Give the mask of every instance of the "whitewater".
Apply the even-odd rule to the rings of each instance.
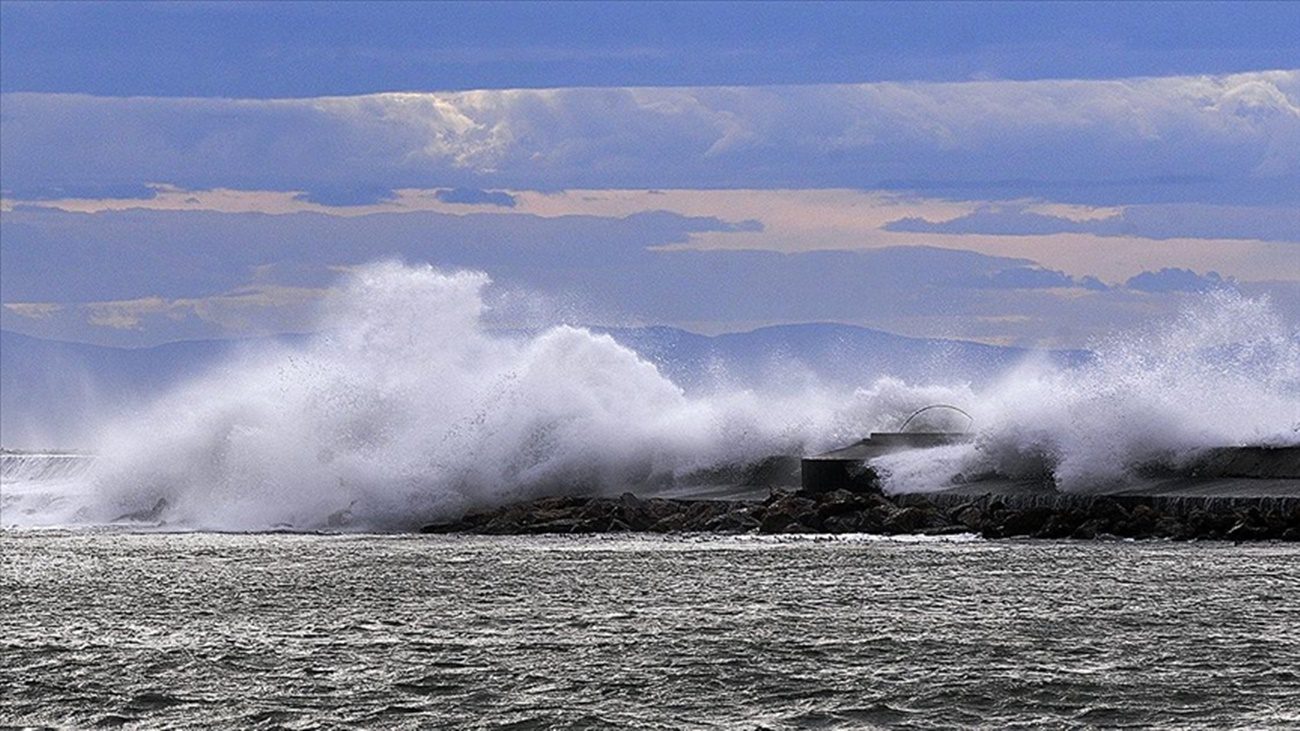
[[[1210,446],[1300,443],[1300,332],[1267,303],[1226,290],[1207,294],[1177,319],[1096,342],[1089,362],[1069,368],[1031,357],[990,386],[977,390],[967,383],[909,383],[896,375],[867,374],[856,390],[824,386],[803,376],[788,386],[682,388],[632,350],[582,328],[561,325],[530,334],[501,334],[483,325],[492,282],[486,273],[382,262],[352,271],[322,309],[315,337],[296,343],[265,343],[127,413],[103,415],[86,450],[96,455],[37,476],[42,467],[6,456],[1,523],[6,526],[99,525],[132,515],[190,530],[402,530],[465,510],[558,493],[653,493],[689,483],[703,472],[782,454],[808,454],[857,440],[872,431],[893,430],[913,411],[931,403],[957,404],[974,417],[974,442],[882,457],[875,462],[890,492],[942,489],[956,474],[1049,478],[1064,491],[1090,491],[1123,483],[1153,465],[1179,466]]]

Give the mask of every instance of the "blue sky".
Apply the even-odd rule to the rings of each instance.
[[[502,284],[551,304],[552,317],[600,324],[671,324],[714,333],[778,322],[830,320],[902,332],[1027,345],[1078,347],[1099,333],[1168,313],[1213,287],[1269,296],[1290,317],[1300,313],[1300,6],[1294,3],[790,4],[4,3],[0,12],[0,326],[29,334],[123,345],[303,330],[341,268],[390,257],[486,270]]]
[[[204,2],[168,3],[30,3],[6,1],[0,13],[1,90],[86,93],[113,96],[305,97],[378,92],[585,86],[686,86],[849,83],[866,81],[1079,78],[1217,74],[1293,66],[1300,55],[1300,10],[1292,3],[759,3],[382,3]]]

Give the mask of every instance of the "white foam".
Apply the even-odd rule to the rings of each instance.
[[[481,325],[487,275],[381,263],[358,270],[319,324],[325,334],[301,346],[270,345],[162,396],[144,413],[107,419],[98,431],[92,501],[79,513],[85,520],[105,522],[168,500],[167,520],[200,528],[253,529],[287,525],[304,528],[346,524],[358,528],[408,527],[439,514],[556,491],[650,491],[699,469],[744,462],[772,454],[826,448],[893,421],[927,396],[890,380],[852,396],[805,389],[783,394],[757,394],[743,389],[692,398],[653,366],[609,337],[562,325],[529,337],[510,338],[492,334]],[[6,511],[5,522],[37,523],[67,516]]]
[[[843,445],[872,431],[895,428],[909,412],[932,402],[956,403],[973,414],[980,434],[975,444],[886,459],[891,489],[940,486],[956,471],[995,469],[1010,474],[1053,471],[1066,490],[1119,478],[1143,459],[1171,458],[1204,445],[1296,440],[1300,413],[1300,337],[1283,327],[1266,303],[1218,294],[1171,329],[1102,344],[1096,363],[1072,371],[1030,362],[982,394],[963,384],[918,386],[887,377],[850,393],[803,383],[784,392],[735,389],[691,395],[666,378],[651,364],[606,336],[567,326],[516,339],[493,334],[482,326],[487,275],[381,263],[356,270],[320,322],[321,335],[301,345],[268,345],[158,398],[145,412],[104,419],[97,429],[95,470],[58,488],[57,510],[30,501],[5,501],[4,524],[104,523],[167,500],[162,519],[172,525],[218,529],[311,528],[396,529],[473,507],[557,492],[651,492],[699,469],[750,461],[770,454],[812,452]]]
[[[1300,443],[1300,333],[1285,324],[1265,299],[1246,298],[1229,290],[1212,291],[1173,322],[1154,324],[1145,331],[1118,334],[1095,344],[1093,361],[1073,369],[1054,368],[1037,361],[1026,362],[964,406],[974,417],[979,431],[974,444],[890,455],[872,462],[886,474],[886,487],[893,492],[927,491],[947,487],[952,474],[969,476],[992,472],[1011,477],[1050,476],[1063,491],[1085,491],[1113,487],[1132,481],[1142,469],[1159,465],[1177,467],[1205,448],[1219,446]]]

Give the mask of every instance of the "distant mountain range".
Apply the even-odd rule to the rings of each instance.
[[[967,381],[976,384],[986,383],[1036,352],[1063,366],[1084,362],[1090,355],[1087,351],[1037,351],[957,340],[914,338],[851,325],[815,323],[764,327],[748,332],[706,336],[668,327],[614,329],[592,328],[598,332],[607,333],[657,365],[661,371],[688,390],[716,386],[778,385],[785,380],[804,378],[844,386],[864,385],[887,374],[915,383]]]
[[[730,387],[775,386],[814,380],[837,385],[865,385],[883,375],[894,375],[911,382],[988,382],[1029,355],[1033,351],[955,340],[911,338],[860,327],[835,324],[803,324],[766,327],[743,333],[705,336],[670,327],[620,328],[592,328],[637,351],[688,392]],[[13,448],[75,448],[85,443],[84,426],[93,415],[130,408],[178,382],[216,366],[250,340],[208,340],[175,342],[149,348],[127,349],[41,339],[0,330],[0,445]],[[1044,356],[1065,366],[1087,360],[1087,351],[1048,351]],[[301,340],[306,336],[286,336],[286,340]]]

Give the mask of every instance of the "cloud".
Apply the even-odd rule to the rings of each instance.
[[[1171,204],[1127,206],[1112,215],[1079,219],[1037,212],[1031,204],[986,204],[962,216],[940,221],[933,221],[914,216],[897,219],[882,226],[883,230],[894,232],[1036,236],[1064,233],[1086,233],[1102,236],[1138,237],[1151,239],[1192,238],[1239,239],[1270,241],[1300,242],[1300,206],[1240,206]]]
[[[1233,286],[1233,281],[1222,278],[1217,272],[1210,271],[1202,275],[1188,269],[1176,268],[1165,268],[1154,272],[1143,272],[1129,279],[1124,285],[1127,289],[1151,293],[1186,292],[1201,292]]]
[[[393,201],[397,194],[389,187],[376,185],[363,185],[359,186],[330,186],[318,187],[294,196],[300,201],[333,207],[350,206],[364,206]]]
[[[882,227],[885,231],[921,233],[1019,235],[1040,235],[1085,232],[1085,222],[1073,220],[1059,216],[1046,215],[1025,210],[1023,206],[984,205],[971,212],[948,220],[933,222],[920,217],[905,217],[891,222]]]
[[[445,203],[476,205],[488,205],[511,208],[516,205],[516,198],[505,191],[494,191],[469,188],[438,189],[434,196],[439,200]]]
[[[1011,289],[1081,288],[1097,291],[1103,291],[1109,288],[1096,277],[1088,276],[1078,278],[1070,276],[1063,272],[1035,266],[1019,266],[1000,270],[991,274],[972,280],[970,285],[978,288]]]
[[[62,305],[51,303],[18,303],[3,303],[3,308],[21,317],[40,320],[47,319],[57,314],[63,309]]]
[[[156,187],[148,184],[127,182],[106,184],[80,183],[42,185],[10,188],[7,180],[2,192],[5,197],[29,201],[47,201],[63,199],[109,199],[143,201],[156,199],[158,192]]]
[[[827,187],[979,190],[984,198],[1050,195],[1057,200],[1140,202],[1183,201],[1291,203],[1300,184],[1300,71],[1274,71],[1215,77],[1174,77],[1100,81],[988,81],[953,83],[880,83],[822,86],[532,89],[267,100],[203,98],[116,98],[34,93],[5,93],[0,148],[5,160],[4,187],[16,196],[33,189],[90,184],[121,185],[162,182],[198,189],[219,187],[317,191],[349,186],[544,189],[571,187]]]
[[[385,257],[434,262],[444,266],[485,268],[501,276],[526,279],[532,270],[578,272],[593,268],[634,265],[650,257],[649,248],[686,242],[692,234],[754,230],[751,222],[734,223],[707,216],[685,216],[664,211],[648,211],[620,217],[564,216],[550,218],[510,213],[451,214],[427,212],[380,214],[344,218],[314,213],[275,215],[133,210],[87,214],[25,206],[0,216],[0,289],[6,302],[47,302],[124,301],[156,296],[168,300],[211,297],[244,285],[253,277],[278,277],[277,283],[306,287],[323,287],[335,278],[335,267],[354,265]]]
[[[692,235],[745,236],[749,224],[655,210],[623,216],[567,215],[548,217],[517,213],[393,213],[346,217],[307,212],[277,215],[135,210],[84,214],[26,206],[0,216],[0,285],[5,301],[3,327],[40,336],[134,346],[168,341],[303,330],[342,269],[381,258],[487,271],[512,298],[495,310],[506,326],[522,311],[529,324],[562,321],[592,324],[670,324],[708,332],[746,329],[772,323],[820,321],[855,323],[913,335],[978,338],[998,342],[1077,346],[1102,329],[1171,311],[1190,288],[1168,272],[1137,278],[1126,287],[1107,287],[1089,277],[1055,270],[1028,259],[922,246],[793,253],[740,249],[664,248],[666,243],[687,241]],[[1264,292],[1288,285],[1261,283]]]

